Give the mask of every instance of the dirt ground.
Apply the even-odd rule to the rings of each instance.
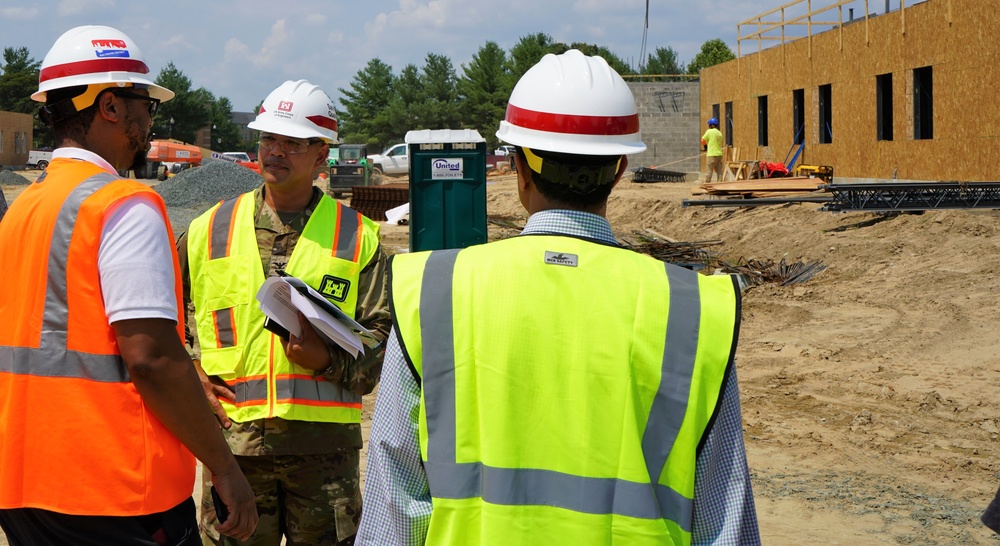
[[[828,268],[808,282],[790,287],[764,286],[746,290],[737,360],[747,448],[763,542],[770,545],[832,544],[857,545],[908,544],[974,545],[1000,543],[977,519],[1000,485],[999,400],[991,397],[1000,387],[1000,326],[996,301],[1000,296],[1000,213],[989,211],[941,211],[891,216],[819,212],[815,203],[749,208],[681,207],[682,199],[690,198],[694,183],[643,184],[624,182],[612,194],[607,214],[618,235],[632,236],[633,230],[649,229],[681,241],[721,240],[712,250],[733,261],[740,257],[776,260],[821,260]],[[487,214],[522,226],[525,215],[518,202],[512,176],[489,179]],[[383,225],[384,243],[389,252],[403,252],[408,244],[407,227]],[[490,239],[514,235],[517,230],[490,224]],[[366,426],[373,408],[375,394],[365,400]],[[21,188],[2,187],[10,202]]]

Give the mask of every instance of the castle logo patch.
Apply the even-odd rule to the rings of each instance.
[[[559,265],[573,267],[578,267],[578,256],[575,254],[570,254],[557,252],[545,251],[545,263],[552,265]]]
[[[350,288],[350,281],[329,275],[325,275],[322,280],[318,291],[325,296],[339,302],[345,302]]]

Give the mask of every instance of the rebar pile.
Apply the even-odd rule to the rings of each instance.
[[[352,188],[350,207],[365,216],[377,222],[382,222],[386,220],[385,214],[388,210],[409,203],[409,184],[398,183],[400,184],[388,184],[376,186],[360,186]]]
[[[708,251],[705,247],[722,243],[720,241],[702,241],[698,242],[649,242],[636,245],[622,245],[637,252],[648,255],[659,260],[695,270],[700,270],[711,266],[717,259],[715,253]]]
[[[770,283],[786,286],[802,283],[807,281],[827,267],[818,260],[803,261],[788,263],[784,257],[778,263],[771,260],[745,259],[741,258],[736,264],[721,263],[719,269],[727,273],[737,273],[743,276],[748,285],[752,286]]]

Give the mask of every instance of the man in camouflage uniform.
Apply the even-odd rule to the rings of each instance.
[[[256,494],[260,521],[253,539],[245,544],[214,533],[216,518],[207,476],[203,485],[201,527],[204,544],[278,545],[283,535],[289,544],[352,545],[361,514],[359,455],[362,442],[360,419],[360,396],[374,390],[381,372],[383,348],[371,342],[357,359],[338,347],[325,345],[318,353],[313,343],[321,338],[301,315],[302,337],[270,345],[279,351],[283,348],[289,362],[312,372],[319,381],[333,384],[356,397],[358,413],[355,422],[325,422],[275,416],[275,404],[289,403],[273,393],[274,383],[282,377],[271,374],[267,382],[267,399],[272,408],[266,417],[239,422],[219,405],[219,398],[237,405],[225,405],[229,412],[240,411],[233,385],[249,379],[237,377],[227,384],[218,377],[205,376],[206,392],[226,432],[227,440]],[[292,120],[307,125],[319,119],[308,111],[309,102],[321,94],[324,103],[330,100],[319,88],[302,81],[285,83],[269,96],[251,128],[262,130],[258,161],[265,185],[242,198],[243,206],[253,203],[253,225],[264,278],[283,274],[309,225],[312,217],[325,218],[323,211],[333,205],[344,222],[321,228],[343,234],[345,223],[359,225],[356,241],[375,240],[366,262],[364,253],[357,259],[360,272],[350,281],[358,295],[352,316],[384,342],[390,326],[385,275],[387,258],[378,240],[377,225],[336,203],[313,185],[313,171],[326,160],[329,142],[336,139],[335,131],[300,132],[294,125],[270,123],[268,116],[279,110],[271,102],[282,102],[306,110]],[[199,271],[195,271],[197,244],[192,245],[199,218],[178,241],[185,301],[191,316],[187,323],[193,356],[204,367],[210,332],[199,324],[195,335],[198,295]],[[249,344],[246,332],[236,332],[236,343]],[[270,331],[256,331],[250,335],[270,338]],[[202,216],[216,215],[225,202]],[[331,104],[329,109],[330,123],[336,125]]]

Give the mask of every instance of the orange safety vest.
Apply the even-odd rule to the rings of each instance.
[[[147,186],[111,175],[92,163],[69,159],[54,159],[40,179],[20,195],[0,225],[0,263],[4,263],[7,286],[0,296],[0,315],[4,320],[0,333],[0,508],[38,508],[65,514],[127,516],[151,514],[168,510],[191,496],[196,465],[192,454],[149,411],[130,379],[103,304],[97,256],[106,214],[120,200],[141,193],[150,194],[167,218],[162,199]],[[175,252],[173,262],[178,310],[178,335],[183,336],[180,272]]]

